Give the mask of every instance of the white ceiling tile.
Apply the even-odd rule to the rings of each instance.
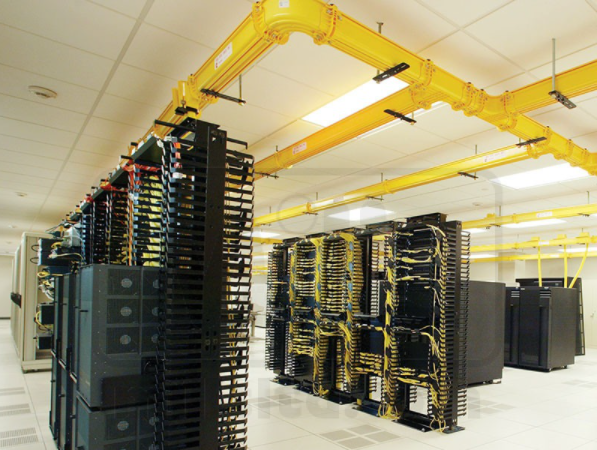
[[[287,177],[289,171],[283,171],[278,174],[280,178],[261,178],[256,184],[268,191],[267,196],[274,197],[274,194],[281,198],[287,198],[295,195],[299,195],[311,186],[307,183],[295,180]]]
[[[0,149],[0,166],[4,163],[20,164],[32,167],[43,168],[47,168],[53,170],[59,170],[62,166],[63,162],[62,160],[43,157],[38,155],[34,155],[18,152]]]
[[[403,157],[378,166],[376,168],[383,172],[385,179],[390,179],[406,175],[435,166],[434,164],[426,160],[425,160],[412,155],[410,156]]]
[[[574,190],[580,192],[584,195],[586,201],[586,191],[593,191],[597,189],[597,177],[593,176],[589,176],[591,177],[584,178],[577,180],[565,182],[560,183],[560,185]],[[593,195],[590,196],[593,198]]]
[[[446,143],[448,140],[433,133],[422,129],[416,125],[410,125],[397,121],[395,125],[377,132],[368,135],[363,139],[405,154],[411,154]]]
[[[103,168],[84,164],[77,163],[70,161],[64,165],[63,173],[73,173],[86,176],[92,179],[100,179],[97,177],[103,177],[107,175],[109,167]]]
[[[89,88],[99,90],[102,86],[113,64],[111,60],[27,33],[4,25],[0,25],[0,40],[3,44],[0,48],[0,60],[5,65],[43,75]]]
[[[578,103],[577,104],[578,107],[592,115],[592,116],[597,118],[597,98],[592,98],[579,102],[577,101],[579,100],[573,100]]]
[[[289,123],[291,119],[289,117],[248,104],[244,106],[221,100],[217,103],[211,105],[202,112],[202,120],[218,124],[224,129],[228,129],[233,128],[262,136],[268,136]]]
[[[332,95],[339,96],[370,80],[375,74],[375,69],[335,49],[325,45],[316,46],[311,38],[301,33],[294,33],[287,44],[277,47],[260,61],[258,65],[274,72]]]
[[[112,140],[102,137],[97,137],[84,134],[79,137],[76,147],[76,149],[107,156],[112,156],[117,157],[122,154],[128,154],[128,146],[131,140],[126,142],[121,142]]]
[[[370,169],[353,173],[344,177],[339,180],[325,182],[314,186],[312,190],[317,192],[319,200],[330,197],[336,197],[347,192],[349,192],[379,183],[381,180],[381,173]]]
[[[543,125],[551,127],[553,131],[562,135],[568,139],[588,134],[597,130],[597,118],[590,115],[581,109],[577,108],[571,110],[562,106],[557,110],[532,117]]]
[[[89,189],[90,188],[79,190],[63,189],[54,187],[51,191],[49,195],[49,199],[59,198],[70,206],[67,207],[74,209],[80,202]]]
[[[10,0],[5,3],[0,22],[33,34],[115,60],[122,48],[135,22],[134,20],[89,2],[74,0],[63,0],[59,6],[53,2],[34,0]],[[110,33],[105,33],[108,28]]]
[[[99,181],[101,177],[99,174],[94,177],[90,177],[89,175],[72,172],[62,172],[60,178],[62,181],[75,183],[82,184],[88,184],[91,186],[97,186]]]
[[[469,82],[480,88],[488,86],[521,73],[521,69],[517,67],[499,55],[495,54],[485,46],[461,31],[444,39],[423,51],[421,55],[432,60],[440,67],[451,72],[464,81]]]
[[[0,94],[0,114],[4,117],[32,123],[75,133],[79,132],[84,122],[86,115],[59,108],[54,107],[50,100],[45,105],[37,102]]]
[[[120,0],[88,0],[93,3],[113,10],[132,17],[137,18],[141,12],[144,6],[149,0],[128,0],[124,1]]]
[[[47,186],[39,185],[34,185],[24,182],[20,182],[17,184],[13,181],[6,179],[3,176],[0,180],[0,189],[11,192],[13,195],[17,192],[23,192],[29,195],[47,195],[48,190]]]
[[[88,165],[88,166],[101,167],[114,167],[119,163],[119,158],[115,156],[111,155],[104,155],[96,153],[87,152],[82,150],[75,149],[69,158],[69,162]]]
[[[462,111],[454,111],[448,106],[444,106],[427,112],[421,115],[414,126],[438,135],[449,140],[458,140],[470,135],[479,133],[493,128],[492,125],[476,117],[468,117],[464,115]]]
[[[436,165],[439,165],[474,156],[474,151],[469,147],[453,142],[417,153],[416,156],[428,160]]]
[[[33,101],[45,105],[49,105],[85,114],[88,113],[98,94],[97,91],[61,81],[30,72],[13,68],[5,65],[0,65],[0,93],[7,94],[11,96]],[[47,100],[40,99],[28,91],[27,87],[31,85],[44,87],[57,92],[58,96],[55,99]]]
[[[153,73],[122,63],[120,63],[112,79],[106,90],[107,93],[120,97],[161,108],[165,108],[168,103],[172,100],[172,88],[177,87],[177,78],[169,78]]]
[[[61,178],[55,182],[54,189],[65,191],[74,192],[78,193],[77,198],[78,201],[82,200],[86,194],[91,193],[91,186],[92,180],[85,182],[81,183],[66,181]]]
[[[556,0],[522,0],[513,2],[466,28],[471,33],[491,47],[500,52],[527,70],[548,63],[551,59],[552,38],[557,38],[557,54],[565,55],[594,44],[597,40],[596,13],[586,2],[578,0],[563,2]]]
[[[444,17],[460,26],[468,24],[490,13],[512,1],[513,0],[486,0],[482,1],[474,0],[452,0],[448,2],[441,0],[422,0],[422,2]]]
[[[252,4],[246,0],[228,0],[224,2],[210,2],[191,0],[178,0],[174,9],[170,0],[156,0],[153,5],[145,20],[147,23],[201,43],[214,49],[218,48],[236,28],[252,11]],[[201,21],[201,25],[197,27],[197,18],[209,18]]]
[[[94,116],[121,123],[148,129],[152,127],[154,121],[161,113],[163,108],[145,104],[108,94],[104,94],[94,112]]]
[[[416,52],[457,29],[436,14],[414,0],[402,0],[398,2],[391,0],[377,0],[373,3],[356,0],[336,0],[336,4],[340,10],[372,29],[377,30],[377,22],[384,22],[382,34],[405,48]]]
[[[124,124],[114,121],[104,119],[97,117],[92,117],[85,128],[84,133],[91,136],[123,143],[122,150],[126,152],[128,145],[131,141],[136,141],[142,137],[147,131],[147,129]]]
[[[69,148],[65,147],[60,147],[25,139],[2,135],[0,138],[0,148],[23,154],[36,155],[61,160],[65,159],[68,156]]]
[[[242,76],[242,89],[243,99],[250,104],[272,111],[290,116],[296,119],[301,118],[333,100],[333,96],[312,88],[308,86],[257,66]],[[239,85],[237,81],[224,92],[235,97],[239,97]]]
[[[364,139],[356,139],[335,148],[327,152],[331,155],[350,161],[358,162],[359,164],[363,164],[369,167],[373,167],[396,159],[404,155],[397,151],[373,143]]]
[[[195,42],[147,24],[142,24],[122,61],[125,63],[167,77],[173,78],[177,80],[186,80],[189,75],[197,71],[203,62],[211,56],[212,50]]]
[[[485,88],[486,92],[491,95],[500,95],[507,91],[513,91],[515,90],[531,84],[537,81],[536,78],[526,73],[523,73],[504,80],[492,85]]]
[[[349,162],[349,168],[339,167],[342,160],[339,158],[327,155],[322,155],[315,158],[310,159],[303,163],[296,164],[290,169],[284,171],[284,178],[299,181],[310,185],[314,185],[327,182],[347,175],[356,171],[352,166],[358,163]],[[316,158],[320,160],[319,165],[314,166]]]
[[[30,176],[37,176],[41,178],[54,180],[58,176],[59,171],[55,169],[43,168],[26,165],[18,162],[14,163],[3,161],[0,166],[0,172],[5,173],[18,174]]]
[[[275,153],[277,145],[279,151],[287,147],[295,145],[314,133],[322,129],[322,127],[300,120],[291,123],[279,130],[273,133],[266,138],[258,141],[249,147],[249,152],[255,156],[257,162]]]
[[[76,138],[76,134],[62,130],[6,118],[0,116],[0,134],[2,134],[18,138],[26,139],[63,147],[70,147]]]
[[[578,136],[574,138],[574,142],[578,145],[584,148],[590,149],[592,151],[597,151],[597,132],[593,132],[582,136]]]
[[[54,181],[53,179],[36,175],[25,175],[18,172],[14,173],[14,172],[5,171],[0,173],[0,180],[9,183],[13,183],[13,186],[19,186],[22,184],[25,186],[37,186],[46,188],[51,187]]]
[[[597,45],[593,45],[587,48],[580,49],[570,54],[562,53],[559,49],[558,42],[556,42],[556,73],[558,74],[585,64],[589,61],[594,60],[597,50]],[[550,57],[550,62],[534,69],[529,72],[531,74],[539,79],[550,78],[552,75],[552,63]],[[558,88],[557,83],[555,88]]]
[[[464,145],[472,149],[477,148],[478,153],[482,153],[492,151],[518,143],[519,139],[509,133],[499,131],[496,127],[492,129],[466,137],[457,141],[459,144]]]

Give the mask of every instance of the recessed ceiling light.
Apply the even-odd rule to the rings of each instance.
[[[28,91],[33,94],[37,97],[44,100],[53,99],[57,97],[57,93],[54,91],[43,87],[31,85],[29,86],[28,87]]]
[[[303,120],[326,127],[333,124],[390,95],[395,93],[408,86],[408,84],[394,77],[386,80],[381,84],[371,80],[364,84],[336,99],[304,117]]]
[[[330,215],[329,217],[354,222],[366,220],[370,219],[389,215],[394,212],[387,210],[379,208],[369,207],[363,207]]]
[[[470,258],[471,259],[478,259],[493,258],[497,256],[495,254],[487,253],[471,253]]]
[[[280,235],[277,233],[264,231],[258,230],[254,230],[252,233],[252,237],[257,238],[270,238],[275,237]]]
[[[493,179],[491,181],[498,184],[515,189],[523,189],[541,186],[584,178],[589,176],[588,172],[578,167],[573,167],[566,163],[540,169],[533,170]]]
[[[568,253],[584,253],[586,249],[585,247],[576,247],[574,248],[569,248],[565,251]],[[588,251],[591,252],[595,252],[597,251],[597,247],[589,247]],[[563,253],[564,251],[563,247],[558,250]]]
[[[28,194],[24,192],[16,192],[16,195],[20,197],[26,197]]]
[[[545,226],[557,224],[566,223],[566,221],[559,219],[548,219],[544,220],[539,220],[508,224],[503,225],[503,227],[510,228],[525,228]]]
[[[471,229],[467,229],[463,230],[466,231],[472,234],[477,234],[486,232],[489,230],[482,228],[469,228]]]

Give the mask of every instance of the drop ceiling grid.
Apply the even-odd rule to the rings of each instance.
[[[126,152],[126,143],[131,140],[140,137],[135,134],[147,128],[142,126],[142,124],[146,117],[151,117],[152,113],[144,111],[145,114],[139,114],[141,117],[129,120],[125,127],[121,127],[120,131],[104,133],[108,128],[112,128],[112,124],[105,123],[106,120],[110,122],[110,113],[118,108],[118,104],[121,103],[125,109],[130,108],[130,111],[134,111],[136,103],[139,105],[139,109],[143,109],[143,104],[153,103],[153,108],[145,108],[154,111],[162,105],[160,101],[153,101],[150,96],[144,95],[142,97],[137,95],[129,95],[125,93],[129,91],[126,89],[127,83],[121,83],[120,87],[116,87],[116,81],[113,81],[105,91],[115,98],[108,100],[106,95],[100,104],[103,108],[98,108],[99,112],[94,117],[98,121],[94,121],[93,126],[89,128],[94,136],[85,134],[81,137],[81,141],[85,141],[85,144],[78,143],[75,148],[86,151],[100,154],[106,152],[115,157],[114,164],[116,163],[116,158],[117,154]],[[26,139],[33,137],[39,140],[46,142],[55,138],[54,141],[55,142],[65,146],[63,147],[58,146],[54,148],[56,152],[57,159],[63,155],[58,155],[60,149],[69,147],[67,135],[54,134],[50,131],[35,125],[26,127],[34,131],[28,133],[23,129],[22,124],[15,123],[14,119],[10,121],[0,125],[0,132],[7,131],[11,136],[9,137],[13,142],[20,139],[23,142],[33,142]],[[404,3],[401,7],[406,11],[410,8],[411,12],[416,10],[417,6],[413,6],[413,4],[417,3],[424,6],[429,9],[430,12],[445,20],[448,25],[453,26],[452,30],[448,31],[445,35],[438,37],[437,41],[439,42],[445,40],[447,37],[452,36],[464,27],[471,25],[470,21],[462,22],[455,25],[447,18],[440,14],[436,11],[437,7],[433,8],[433,2],[429,0],[430,1],[421,1]],[[140,12],[143,2],[138,1],[125,7],[125,5],[121,5],[110,0],[105,0],[97,2],[92,2],[97,4],[101,3],[107,10],[117,10],[120,12],[129,16],[134,16]],[[499,4],[499,2],[492,2],[492,5],[483,5],[487,8],[479,17],[475,16],[474,21],[476,22],[486,17],[491,17],[499,8],[497,7],[491,10],[493,4]],[[252,133],[248,130],[238,130],[251,138],[253,142],[257,142],[264,137],[263,134],[258,134]],[[429,158],[434,161],[433,152],[428,150],[433,147],[437,148],[440,144],[438,141],[436,146],[429,147],[425,147],[425,144],[421,144],[421,151],[427,151],[424,155],[429,155]],[[357,77],[364,81],[368,79],[370,68],[366,67],[357,73],[362,74]],[[569,57],[583,50],[573,49],[573,51],[566,53],[562,52],[562,58],[572,59]],[[71,159],[70,162],[78,164],[83,163],[84,154],[78,153],[78,159]],[[194,41],[206,47],[213,49],[214,43],[209,43],[201,42],[200,38],[194,39]],[[112,144],[105,140],[105,144],[101,144],[98,139],[105,139],[107,135],[111,136],[115,140]],[[149,73],[151,71],[135,69],[130,66],[128,67],[129,73],[132,69],[137,75],[141,72]],[[106,160],[94,159],[91,165],[101,164],[104,165]],[[342,153],[341,148],[336,151],[332,151],[331,155],[341,157]],[[175,82],[174,78],[163,78],[163,85],[167,85],[171,80]],[[117,70],[117,74],[120,69],[127,70],[127,64],[121,63]],[[315,79],[311,84],[312,89],[320,90],[316,83],[317,79]],[[152,92],[151,83],[148,82],[145,93]],[[193,64],[193,72],[200,64],[200,62],[194,61]],[[128,98],[126,102],[117,100],[120,98],[124,99],[123,94],[133,98]],[[70,80],[74,82],[69,84],[73,86],[77,86],[79,80]],[[464,140],[470,136],[470,133],[465,136],[461,136],[458,140]],[[389,146],[388,149],[394,151],[401,151],[393,146]],[[116,120],[112,119],[112,121],[122,123],[122,115]],[[176,79],[185,77],[177,71]],[[100,149],[106,149],[99,152],[96,149],[96,144],[100,144]],[[368,166],[373,166],[373,163],[369,164],[365,157],[364,163]],[[381,10],[388,5],[383,5],[384,2],[380,2]],[[353,152],[353,158],[357,163],[356,152]],[[338,2],[340,10],[342,10],[343,6],[342,2]],[[368,2],[367,8],[374,10],[376,8],[371,8],[370,2]],[[267,64],[263,64],[264,70],[270,70],[267,66]],[[94,92],[88,88],[80,88],[89,92]],[[160,7],[164,7],[164,2],[157,3]],[[583,107],[583,109],[587,114],[591,114],[588,110]],[[282,75],[276,72],[276,76],[284,77],[286,75]],[[448,140],[448,142],[442,142],[445,143],[453,143],[455,140]],[[23,71],[23,68],[19,68],[10,69]],[[149,14],[155,14],[153,7]],[[291,77],[286,77],[290,82],[294,79]],[[285,48],[280,48],[278,52],[283,52]],[[154,96],[158,96],[157,90],[152,90],[155,92]],[[128,117],[131,113],[124,113],[124,116]],[[224,7],[220,5],[218,6],[214,6],[214,8],[220,8]],[[360,16],[353,14],[356,18],[360,20]],[[389,21],[387,24],[388,30],[391,25]],[[15,59],[14,54],[11,57],[13,62]],[[15,30],[16,34],[24,33]],[[334,95],[339,95],[341,92],[335,92]],[[589,136],[593,133],[586,133],[585,136]],[[34,39],[29,39],[30,43],[36,40]],[[299,81],[304,85],[310,85],[301,81]],[[85,83],[89,84],[89,80],[84,80]],[[297,115],[304,114],[301,110]],[[154,28],[156,23],[154,18],[153,23]],[[177,35],[180,39],[180,35],[176,33],[170,33]],[[0,89],[0,92],[6,94],[6,92]],[[79,110],[75,111],[80,113],[85,111]],[[2,57],[2,64],[6,61]],[[371,142],[374,143],[373,136],[371,138]],[[279,181],[285,183],[284,178]],[[418,21],[414,23],[420,24],[422,22]],[[476,80],[473,79],[472,81],[478,84]],[[236,26],[236,22],[230,26]],[[539,78],[535,74],[534,79]],[[268,134],[270,130],[264,130]],[[55,42],[53,43],[57,45],[62,45]],[[262,104],[261,107],[269,105]],[[159,14],[152,17],[159,17]],[[430,44],[431,45],[437,44],[437,42]],[[543,63],[540,67],[546,66]],[[0,30],[0,34],[5,31]],[[38,35],[34,37],[38,40]],[[42,75],[47,78],[47,74]],[[432,129],[436,132],[436,127]],[[260,62],[259,67],[263,66]],[[335,52],[337,50],[329,49]],[[500,82],[504,82],[508,80],[503,80]],[[292,112],[288,112],[287,114],[292,114]],[[308,44],[313,47],[312,43]],[[507,4],[510,2],[505,2],[503,3]],[[408,17],[407,13],[404,17]],[[190,16],[188,20],[192,20]],[[149,20],[145,22],[153,22]],[[31,72],[23,72],[27,74]],[[295,182],[293,185],[297,187]],[[292,191],[292,187],[288,188]],[[155,11],[158,11],[157,6]],[[28,69],[25,66],[25,71]],[[172,76],[175,76],[174,71]],[[152,78],[155,75],[151,74]],[[314,109],[317,107],[314,104]],[[445,28],[448,30],[449,26]],[[501,55],[507,60],[505,56]],[[222,105],[215,105],[218,107]],[[120,144],[123,146],[119,148]],[[456,75],[460,75],[457,72]],[[510,75],[508,78],[512,78]],[[168,97],[165,94],[164,97]],[[130,134],[134,134],[131,137]]]

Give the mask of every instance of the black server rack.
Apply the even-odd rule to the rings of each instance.
[[[507,288],[506,310],[505,345],[505,364],[509,366],[550,371],[555,368],[564,368],[574,363],[576,348],[576,309],[578,298],[576,292],[572,289],[553,287],[520,287],[522,288]]]
[[[81,306],[79,313],[77,370],[78,394],[90,408],[104,408],[143,403],[153,394],[153,377],[152,370],[157,340],[157,323],[158,269],[141,267],[116,265],[90,265],[82,268],[80,273],[81,285]]]
[[[162,179],[164,196],[162,212],[165,286],[164,295],[160,300],[160,330],[156,384],[156,444],[159,449],[195,448],[204,450],[246,449],[249,323],[250,305],[251,232],[253,213],[253,156],[227,149],[228,135],[216,125],[194,120],[188,120],[179,125],[155,122],[173,128],[170,138],[164,142]]]
[[[155,420],[153,403],[138,406],[100,410],[91,410],[82,399],[78,398],[76,403],[77,431],[76,439],[77,449],[94,450],[148,450],[152,449]]]
[[[460,223],[446,221],[442,214],[409,218],[406,223],[390,222],[370,226],[365,229],[352,229],[287,241],[275,246],[269,257],[267,310],[266,367],[276,373],[276,381],[283,384],[296,384],[300,389],[336,402],[357,402],[359,409],[424,430],[437,429],[447,432],[458,431],[457,420],[466,410],[468,287],[469,267],[468,263],[469,235],[462,232]],[[426,392],[425,399],[417,395]]]
[[[578,278],[575,282],[573,289],[577,291],[578,296],[577,317],[576,346],[576,356],[580,356],[585,354],[584,314],[582,283],[582,279]],[[547,287],[569,287],[574,279],[572,277],[568,277],[566,281],[564,278],[542,278],[542,286]],[[529,286],[539,286],[539,278],[523,278],[515,280],[519,285],[524,287]]]
[[[503,313],[506,300],[506,288],[504,283],[477,281],[469,281],[469,318],[468,327],[467,380],[469,385],[483,383],[501,379],[504,365],[504,347],[503,338],[505,330],[505,318]]]
[[[253,156],[229,149],[227,144],[248,145],[232,139],[216,125],[189,119],[180,124],[164,124],[174,131],[163,141],[151,135],[134,153],[127,167],[118,169],[86,201],[81,210],[83,265],[70,267],[72,273],[58,280],[55,323],[52,404],[49,423],[60,450],[141,450],[175,448],[246,450],[249,330],[253,204]]]
[[[50,418],[50,429],[57,445],[60,450],[70,450],[72,446],[74,419],[74,401],[76,389],[76,379],[72,371],[74,362],[75,334],[76,321],[75,320],[78,295],[78,278],[76,274],[66,274],[55,279],[54,302],[55,306],[54,327],[51,352],[52,356],[51,380],[52,384]]]

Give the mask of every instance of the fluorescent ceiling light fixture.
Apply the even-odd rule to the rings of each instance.
[[[471,253],[470,258],[471,259],[476,259],[493,258],[497,256],[495,254],[487,253]]]
[[[573,167],[566,163],[558,165],[524,172],[512,175],[492,179],[491,181],[498,184],[515,189],[524,189],[584,178],[589,176],[588,172],[578,167]]]
[[[469,229],[465,229],[464,231],[468,232],[471,234],[475,234],[484,233],[488,231],[487,229],[481,228],[473,228]]]
[[[355,222],[376,218],[389,215],[394,212],[383,209],[371,207],[362,207],[343,212],[330,215],[329,217],[339,219]]]
[[[392,77],[380,83],[371,80],[304,117],[303,120],[326,127],[343,119],[380,100],[405,88],[408,84],[394,77]]]
[[[524,228],[537,227],[553,225],[558,224],[565,223],[566,221],[559,219],[548,219],[544,220],[539,220],[522,222],[520,223],[504,224],[503,227],[510,228]]]
[[[252,235],[253,238],[272,238],[280,235],[278,233],[270,232],[258,230],[253,230]]]
[[[575,247],[573,248],[568,248],[566,252],[569,253],[584,253],[586,249],[585,247]],[[589,246],[588,252],[597,252],[597,247],[593,246],[594,247]],[[560,248],[558,252],[564,252],[564,248]]]

